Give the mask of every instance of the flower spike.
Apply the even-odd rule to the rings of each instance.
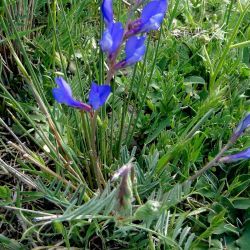
[[[58,103],[62,103],[72,107],[87,111],[88,112],[90,112],[92,108],[87,104],[83,103],[80,101],[74,99],[72,93],[72,91],[68,83],[61,77],[57,77],[56,79],[55,77],[55,81],[58,86],[58,88],[54,88],[52,91],[52,93],[55,99]]]

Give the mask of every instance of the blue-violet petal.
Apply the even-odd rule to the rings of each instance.
[[[150,2],[143,8],[141,18],[141,23],[140,32],[147,32],[151,30],[154,30],[159,29],[160,26],[163,20],[165,13],[167,9],[167,1],[165,0],[160,0],[158,1],[152,1]]]
[[[72,107],[82,109],[89,112],[91,109],[91,107],[89,105],[85,104],[80,101],[74,99],[72,95],[72,91],[68,83],[61,77],[57,77],[56,79],[55,77],[55,81],[58,86],[58,88],[54,88],[52,91],[52,93],[54,97],[57,102],[65,104]]]
[[[116,51],[118,49],[122,42],[124,30],[122,24],[123,23],[118,22],[116,23],[110,23],[105,31],[104,31],[102,39],[100,42],[100,45],[103,51],[109,55],[110,55]]]
[[[141,60],[142,60],[143,57],[145,53],[146,48],[144,42],[146,38],[145,36],[141,37],[133,36],[134,37],[130,37],[127,42],[125,48],[126,57],[125,62],[126,66],[131,65]]]
[[[96,83],[92,82],[92,83],[89,95],[89,104],[94,108],[92,109],[96,110],[103,105],[106,101],[111,92],[111,87],[108,85],[97,85]]]
[[[105,23],[108,24],[113,22],[113,13],[112,0],[103,0],[101,7],[102,14],[104,19]]]
[[[250,148],[247,149],[236,154],[230,155],[223,157],[218,161],[220,162],[227,163],[236,161],[240,160],[249,159],[250,157]]]
[[[234,133],[235,136],[239,137],[245,130],[246,129],[250,126],[250,114],[248,114],[239,124],[235,130]]]

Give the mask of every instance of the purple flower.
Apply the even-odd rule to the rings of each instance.
[[[143,32],[148,32],[152,30],[156,30],[159,29],[162,22],[164,18],[165,13],[167,10],[167,0],[157,0],[149,2],[144,8],[143,7],[142,13],[140,18],[129,24],[129,28],[127,34],[126,32],[126,36],[129,36]]]
[[[57,77],[56,79],[55,77],[55,81],[58,86],[58,88],[54,88],[52,91],[54,97],[57,102],[65,104],[72,107],[81,109],[86,111],[89,112],[91,111],[91,106],[90,106],[87,104],[83,103],[80,101],[74,99],[72,93],[72,91],[68,83],[61,77]]]
[[[124,176],[128,175],[128,174],[133,166],[133,164],[132,163],[128,163],[124,165],[119,169],[115,172],[111,180],[112,181],[116,180],[120,177],[124,177]]]
[[[130,38],[129,38],[126,44],[125,49],[126,57],[125,62],[126,60],[126,65],[131,65],[141,60],[142,60],[143,57],[145,53],[146,48],[144,42],[146,38],[145,36],[141,37],[138,37],[134,36]]]
[[[57,102],[65,104],[71,107],[77,108],[88,112],[91,112],[92,108],[95,110],[102,106],[106,101],[111,91],[111,87],[108,85],[97,85],[94,83],[92,83],[89,95],[89,104],[84,103],[73,98],[72,91],[68,83],[61,77],[56,77],[55,81],[58,86],[58,88],[54,88],[52,91],[54,97]]]
[[[250,114],[248,114],[239,124],[237,128],[235,130],[233,136],[237,137],[238,138],[245,130],[246,129],[250,126]]]
[[[122,43],[124,30],[122,26],[122,23],[118,22],[116,23],[110,23],[105,31],[104,31],[102,39],[100,42],[100,45],[103,51],[104,52],[106,53],[110,56],[118,49],[121,44]]]
[[[249,159],[250,157],[250,148],[247,149],[236,154],[230,155],[220,158],[219,162],[226,163],[232,162],[245,159]]]
[[[124,30],[122,24],[123,23],[117,22],[116,24],[113,20],[113,17],[112,0],[103,0],[101,8],[102,14],[107,27],[106,28],[103,34],[102,38],[100,42],[100,45],[102,49],[108,56],[112,56],[112,55],[120,46],[122,42],[123,38]]]
[[[142,24],[140,30],[140,32],[147,32],[151,30],[155,30],[159,29],[164,17],[165,13],[167,9],[167,1],[165,0],[161,0],[157,1],[153,1],[147,4],[144,8],[142,12],[141,19]]]
[[[113,15],[112,0],[103,0],[101,7],[102,14],[105,22],[107,24],[109,24],[113,22]]]
[[[89,104],[94,108],[92,109],[96,110],[103,105],[106,101],[108,97],[111,92],[111,87],[108,85],[98,85],[93,82],[92,83],[89,95]]]
[[[144,42],[146,38],[145,36],[141,37],[133,36],[128,39],[126,44],[125,49],[126,58],[120,62],[116,65],[116,69],[119,69],[134,64],[142,59],[145,53],[146,48]]]

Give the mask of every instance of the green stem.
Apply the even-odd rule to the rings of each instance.
[[[171,27],[177,11],[180,1],[181,0],[176,0],[174,8],[171,14],[169,19],[168,30],[171,30]]]
[[[231,12],[234,1],[235,0],[231,0],[228,6],[228,12],[227,10],[228,14],[227,12],[226,25],[226,30],[228,26],[228,25]]]
[[[76,57],[75,48],[74,50],[74,45],[71,34],[69,26],[65,13],[62,2],[62,0],[60,0],[60,4],[63,16],[63,19],[65,23],[67,29],[68,37],[70,42],[70,46],[72,50],[73,54],[73,56],[76,66],[77,77],[81,88],[81,92],[84,93],[84,88],[81,80],[79,68],[78,62]]]
[[[96,147],[96,125],[98,112],[96,111],[95,110],[93,117],[92,116],[90,120],[91,124],[91,132],[90,130],[91,138],[91,148],[90,153],[92,164],[94,170],[95,176],[97,180],[97,184],[100,191],[104,190],[103,189],[103,185],[105,188],[106,183],[101,170],[100,167],[100,162],[98,158]]]
[[[53,56],[52,57],[52,62],[53,74],[56,70],[55,71],[55,66],[56,50],[56,35],[57,34],[53,33],[52,42],[52,52]],[[56,11],[57,0],[53,0],[52,5],[52,16],[51,14],[52,18],[53,26],[56,27],[57,12]]]
[[[144,78],[144,72],[146,64],[146,63],[148,52],[149,45],[150,41],[148,40],[147,44],[146,51],[142,67],[140,76],[139,81],[136,85],[135,94],[135,99],[139,99],[138,97],[140,89],[141,89],[141,85]],[[136,108],[136,106],[133,106],[133,107],[129,121],[129,125],[128,126],[126,139],[125,144],[128,145],[129,133],[131,126],[132,126],[133,116],[135,112]],[[131,96],[132,98],[132,94],[133,86],[131,86]],[[130,99],[131,101],[131,98]]]
[[[135,76],[137,71],[137,67],[138,65],[137,63],[134,68],[132,77],[129,90],[129,95],[126,101],[123,106],[122,112],[122,116],[120,129],[118,139],[116,151],[116,157],[118,160],[120,151],[122,141],[122,137],[124,128],[126,113],[127,115],[128,106],[130,102],[132,95],[132,91],[134,86],[135,80]]]
[[[214,91],[216,87],[215,82],[219,73],[221,70],[224,64],[224,62],[232,44],[238,32],[239,28],[246,13],[250,5],[249,3],[241,14],[234,28],[231,36],[223,51],[222,55],[221,55],[214,71],[213,74],[210,75],[210,92]]]
[[[145,103],[146,98],[149,87],[152,79],[155,68],[158,53],[161,37],[162,33],[162,29],[161,27],[159,37],[155,51],[153,62],[153,64],[151,68],[150,76],[149,77],[146,85],[146,89],[144,90],[144,94],[141,101],[138,109],[138,113],[133,127],[128,140],[127,139],[127,144],[128,146],[131,142],[136,126],[137,123],[139,119],[139,117],[142,111],[143,107],[143,106]]]
[[[137,188],[137,182],[133,188],[133,192],[137,202],[138,202],[139,205],[142,205],[143,204],[139,195]]]
[[[245,47],[250,45],[250,40],[248,40],[243,42],[235,44],[234,44],[230,46],[230,49],[235,48]]]
[[[86,118],[86,114],[85,112],[81,112],[82,123],[82,127],[84,132],[84,135],[86,139],[86,143],[88,148],[88,152],[90,152],[91,146],[91,140],[89,134],[90,136],[90,131],[89,131],[87,122]],[[89,172],[88,168],[87,166],[88,179],[91,186],[92,188],[93,186],[93,184],[90,171]],[[92,161],[90,156],[91,164],[92,166]]]
[[[106,165],[107,158],[106,149],[106,142],[107,140],[106,135],[106,130],[101,125],[100,134],[100,138],[99,142],[100,146],[100,158],[104,165]],[[105,82],[104,59],[104,55],[101,49],[99,51],[99,83],[103,83]],[[102,37],[103,32],[104,28],[104,24],[102,14],[100,14],[100,37]],[[105,120],[106,116],[106,102],[101,110],[101,115],[100,115],[102,120]]]
[[[153,240],[152,233],[150,232],[148,233],[149,241],[149,250],[155,250],[155,245]]]
[[[112,146],[113,144],[114,124],[114,112],[112,112],[111,117],[111,124],[110,139],[110,151],[111,159],[113,159],[113,150]],[[111,84],[112,90],[112,99],[111,103],[112,101],[111,107],[112,105],[112,111],[114,111],[114,104],[115,94],[114,96],[115,88],[113,81]]]

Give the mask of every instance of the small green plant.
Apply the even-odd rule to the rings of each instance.
[[[0,59],[0,125],[0,246],[4,249],[51,249],[55,248],[80,249],[245,249],[248,243],[249,223],[249,175],[248,162],[243,160],[249,158],[249,115],[242,117],[248,110],[250,52],[249,54],[249,3],[242,1],[194,1],[164,0],[142,1],[138,0],[70,1],[55,0],[49,1],[16,1],[2,0],[0,4]]]

